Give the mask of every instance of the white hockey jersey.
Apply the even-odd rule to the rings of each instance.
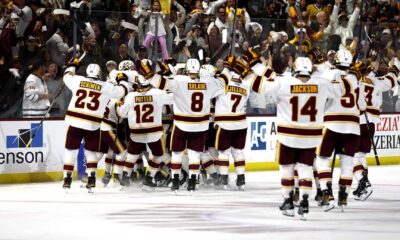
[[[396,86],[397,81],[396,80],[396,76],[392,73],[388,73],[387,75],[380,77],[375,77],[373,73],[372,73],[367,76],[362,78],[362,80],[360,83],[360,95],[364,95],[359,100],[358,105],[363,114],[361,114],[360,119],[360,124],[366,124],[366,120],[365,113],[368,114],[368,121],[371,123],[380,123],[380,110],[382,103],[382,92],[388,91]]]
[[[249,97],[250,91],[250,84],[229,81],[229,82],[225,89],[225,93],[220,95],[216,98],[215,113],[215,124],[216,124],[223,129],[230,130],[236,130],[243,129],[247,128],[246,113],[246,104]]]
[[[278,141],[287,146],[294,148],[313,148],[318,146],[322,138],[323,122],[324,110],[327,99],[340,97],[342,92],[341,82],[335,80],[331,81],[321,78],[311,78],[305,83],[291,76],[284,76],[280,75],[272,79],[267,80],[258,88],[253,89],[265,94],[275,96],[277,100],[277,121],[278,125],[277,130]]]
[[[65,84],[72,92],[72,96],[65,119],[67,124],[75,127],[92,131],[99,129],[102,121],[104,112],[107,104],[111,98],[116,98],[118,99],[123,97],[127,94],[127,90],[125,86],[111,84],[113,83],[99,81],[89,78],[84,77],[79,75],[65,74],[63,79]]]
[[[197,79],[192,79],[188,76],[182,75],[177,75],[172,78],[173,80],[166,81],[167,88],[173,93],[174,124],[181,130],[189,132],[196,132],[205,131],[209,128],[210,106],[210,100],[218,95],[223,93],[227,82],[222,79],[211,78]]]
[[[126,97],[123,104],[117,108],[117,114],[121,117],[128,118],[128,121],[130,129],[130,136],[133,141],[143,143],[150,143],[159,140],[163,134],[162,115],[163,105],[172,104],[172,94],[168,94],[164,91],[153,88],[146,92],[142,92],[138,91],[129,93]]]
[[[325,111],[324,121],[324,125],[330,130],[338,133],[353,134],[360,135],[360,128],[359,124],[360,118],[360,111],[357,104],[357,93],[359,90],[359,85],[358,80],[356,76],[347,72],[337,69],[333,70],[327,71],[324,75],[327,79],[332,80],[341,81],[344,89],[344,94],[339,98],[332,98],[327,101]]]

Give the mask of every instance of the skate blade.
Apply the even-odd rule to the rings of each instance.
[[[222,190],[227,191],[228,187],[227,185],[223,185],[222,188]]]
[[[323,205],[322,207],[324,212],[326,212],[330,211],[335,208],[335,205],[331,203],[328,204],[330,205]]]
[[[176,190],[173,190],[176,196],[178,196],[178,194],[179,190],[175,189]]]
[[[90,194],[94,194],[94,192],[93,188],[88,188],[88,193]]]
[[[238,190],[240,191],[244,191],[245,190],[244,186],[238,186]]]
[[[63,188],[66,195],[67,194],[68,194],[70,190],[70,188]]]
[[[309,213],[305,213],[298,215],[300,216],[300,220],[305,221],[307,220],[308,214]]]
[[[294,217],[294,210],[281,210],[282,214],[285,216]]]
[[[367,193],[360,196],[360,200],[363,201],[367,200],[372,193],[373,193],[372,188],[371,190],[367,192]]]
[[[339,206],[341,207],[341,211],[343,214],[344,210],[344,205]]]

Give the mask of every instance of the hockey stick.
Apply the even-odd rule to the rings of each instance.
[[[334,151],[331,167],[331,174],[333,175],[334,168],[336,159],[336,155],[337,155],[336,149],[334,149]]]
[[[376,147],[373,134],[371,134],[371,132],[369,124],[370,124],[369,119],[367,113],[367,111],[364,111],[364,114],[366,122],[367,129],[369,137],[370,138],[374,153],[375,158],[377,165],[380,165],[380,162],[379,157],[377,153]]]
[[[235,53],[236,35],[236,27],[238,19],[238,13],[237,15],[238,5],[238,0],[235,0],[235,4],[234,17],[232,30],[231,35],[231,44],[229,52],[230,55],[234,55]]]
[[[112,178],[114,178],[113,169],[114,171],[114,164],[116,160],[116,155],[117,155],[115,150],[114,149],[115,149],[117,144],[116,144],[118,136],[119,127],[119,123],[120,119],[118,115],[117,111],[115,108],[116,116],[117,116],[116,129],[113,145],[114,145],[113,147],[113,152],[111,166],[110,173]]]
[[[378,156],[374,139],[374,137],[371,131],[370,127],[370,123],[367,111],[367,109],[365,109],[364,113],[364,117],[365,117],[368,134],[373,148],[375,158],[377,165],[380,165],[380,161]],[[367,30],[367,28],[365,25],[365,42],[367,42],[367,37],[369,42],[370,41]],[[366,65],[366,50],[365,48],[364,57],[364,62]]]
[[[65,86],[64,82],[61,87],[60,87],[53,100],[48,109],[41,120],[38,127],[35,128],[35,130],[31,136],[29,141],[28,142],[26,146],[26,148],[29,148],[38,131],[42,126],[47,114],[50,112],[59,95],[60,95],[63,90]],[[80,62],[86,55],[86,50],[79,59]]]

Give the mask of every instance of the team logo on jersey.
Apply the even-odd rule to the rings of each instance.
[[[307,93],[318,93],[318,85],[291,85],[291,92],[292,94]]]
[[[251,150],[266,150],[267,146],[266,141],[266,133],[267,129],[266,122],[251,122],[251,136],[250,134],[251,140]]]
[[[26,148],[27,144],[31,138],[35,131],[36,131],[36,135],[35,136],[32,140],[30,147],[43,147],[43,127],[38,123],[32,123],[30,129],[18,129],[18,135],[6,136],[6,144],[7,148]],[[41,127],[38,129],[36,128]]]

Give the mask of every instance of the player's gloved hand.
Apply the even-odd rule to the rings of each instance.
[[[236,74],[237,74],[242,78],[246,77],[249,71],[249,67],[247,63],[242,60],[238,59],[237,59],[234,65],[233,70]]]
[[[366,72],[367,68],[367,67],[364,63],[360,62],[358,62],[354,64],[350,67],[349,72],[354,74],[360,81],[361,79]]]
[[[168,76],[172,74],[172,73],[167,63],[158,62],[158,67],[159,65],[160,70],[159,74],[163,76]]]
[[[247,63],[248,61],[249,66],[252,67],[258,63],[260,62],[259,57],[256,52],[252,50],[249,48],[248,50],[244,52],[242,57]]]
[[[236,59],[235,56],[231,55],[229,55],[224,58],[223,67],[228,68],[226,69],[232,70],[235,64]]]
[[[128,77],[125,73],[119,72],[121,73],[118,73],[115,79],[117,82],[118,83],[122,81],[128,81]]]
[[[118,107],[124,104],[124,103],[123,99],[121,99],[115,102],[115,107]]]
[[[75,58],[71,59],[68,63],[68,67],[74,67],[79,68],[80,66],[80,62],[79,58]]]
[[[168,65],[168,64],[172,64],[170,65],[175,66],[177,63],[176,59],[172,57],[168,57],[170,58],[166,59],[164,63]]]

